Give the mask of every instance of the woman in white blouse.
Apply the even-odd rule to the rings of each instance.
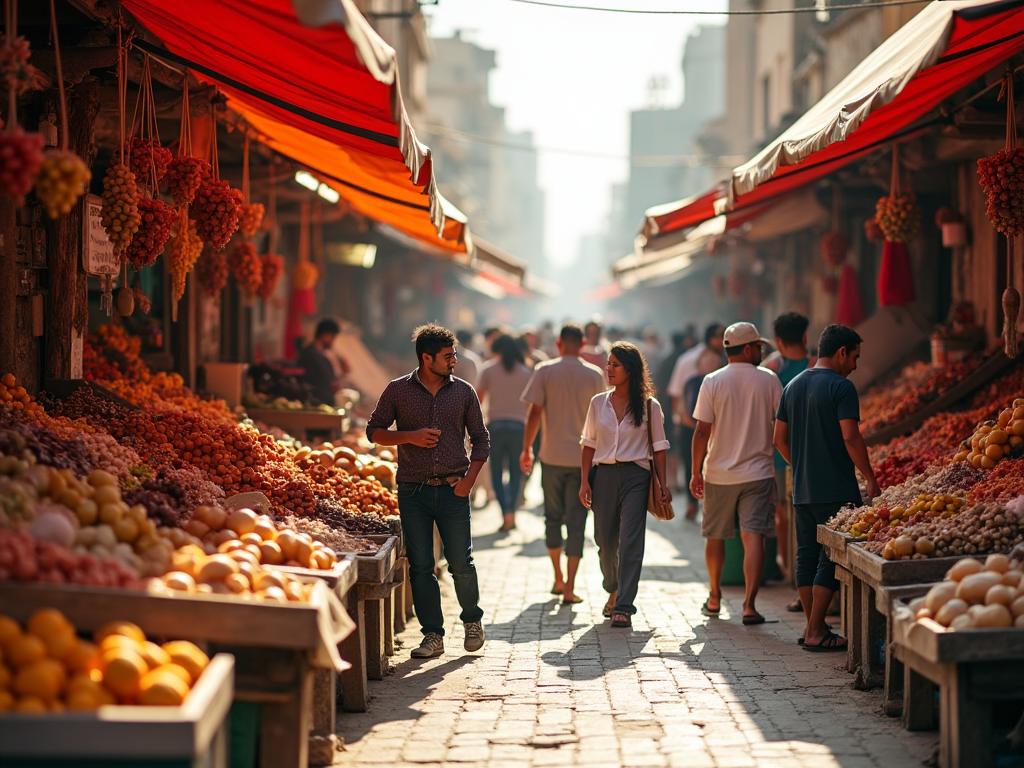
[[[648,368],[639,348],[627,342],[616,342],[610,349],[606,372],[612,389],[597,395],[591,400],[582,435],[582,471],[580,497],[583,504],[594,511],[595,533],[605,590],[611,594],[603,612],[615,627],[630,627],[644,554],[648,494],[651,482],[647,416],[647,402],[652,408],[653,459],[661,477],[665,477],[666,452],[668,448],[661,406],[655,398]],[[662,486],[662,502],[672,501],[669,488]]]

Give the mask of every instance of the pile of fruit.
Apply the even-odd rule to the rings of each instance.
[[[148,640],[140,628],[129,622],[114,622],[101,627],[93,636],[91,642],[79,638],[75,628],[59,610],[44,607],[35,612],[24,627],[8,616],[0,615],[0,713],[37,714],[95,710],[104,705],[180,706],[209,664],[208,655],[188,641],[173,641],[158,645]]]
[[[1003,410],[999,415],[998,420],[982,422],[971,437],[962,442],[960,450],[955,455],[953,461],[969,461],[973,466],[987,469],[994,469],[997,463],[1010,456],[1014,451],[1024,446],[1024,398],[1014,399],[1012,406]]]
[[[948,572],[945,579],[933,586],[925,596],[911,601],[909,607],[918,621],[931,620],[951,630],[970,629],[1015,628],[1024,629],[1024,568],[1020,561],[1012,561],[1004,554],[988,555],[984,565],[973,557],[959,560]]]

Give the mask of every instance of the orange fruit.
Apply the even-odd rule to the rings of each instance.
[[[140,679],[149,671],[148,666],[142,656],[128,648],[122,647],[110,649],[102,654],[101,661],[104,685],[111,691],[121,697],[131,699],[137,695]]]
[[[16,701],[14,696],[8,690],[0,690],[0,712],[5,712],[11,710],[15,705]]]
[[[0,690],[5,690],[9,688],[13,677],[11,672],[7,666],[1,663],[0,664]]]
[[[120,635],[131,638],[140,644],[146,642],[146,637],[142,630],[136,625],[130,622],[122,621],[115,621],[107,624],[97,630],[94,636],[94,642],[101,643],[103,639],[111,635]]]
[[[38,661],[23,665],[18,670],[13,683],[14,692],[22,696],[32,696],[37,697],[47,702],[52,702],[57,699],[64,687],[66,680],[66,672],[61,662],[47,658]]]
[[[146,641],[139,642],[132,638],[122,635],[108,635],[99,641],[99,650],[101,654],[114,648],[127,648],[141,655]]]
[[[22,631],[20,625],[13,619],[6,615],[0,614],[0,649],[6,650],[6,646],[9,641],[21,635]]]
[[[45,713],[48,709],[45,701],[39,697],[31,696],[25,696],[18,699],[14,707],[14,711],[21,713]]]
[[[62,659],[69,670],[73,672],[88,672],[94,670],[98,670],[100,666],[100,653],[98,648],[92,643],[79,639],[69,653]]]
[[[177,706],[181,704],[189,692],[189,685],[179,677],[163,668],[158,668],[147,673],[140,682],[139,702],[144,705],[157,706]]]
[[[28,631],[44,639],[50,634],[73,632],[74,628],[59,610],[51,608],[42,608],[33,613],[26,626]]]
[[[194,681],[191,674],[183,667],[180,664],[170,663],[157,668],[163,671],[172,674],[178,677],[184,682],[191,687]]]
[[[171,663],[171,659],[168,653],[155,643],[148,641],[140,647],[142,651],[141,655],[146,662],[150,670],[152,670]]]
[[[195,645],[187,641],[173,641],[164,644],[163,649],[170,655],[172,662],[184,668],[190,675],[193,683],[197,680],[205,669],[209,662],[209,657]]]
[[[72,678],[67,685],[66,703],[69,710],[87,710],[94,709],[106,703],[114,703],[113,696],[98,682],[86,674],[78,674]]]
[[[30,634],[23,634],[9,641],[5,649],[7,661],[11,667],[16,667],[43,659],[46,655],[46,645],[40,638]]]

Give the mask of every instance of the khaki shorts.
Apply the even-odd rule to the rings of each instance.
[[[708,539],[732,539],[736,533],[735,522],[738,515],[740,531],[744,533],[756,533],[771,537],[775,536],[775,510],[777,502],[776,479],[771,478],[732,485],[714,485],[705,483],[702,528],[702,536]]]

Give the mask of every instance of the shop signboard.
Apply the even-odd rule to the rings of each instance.
[[[119,270],[119,261],[114,254],[114,248],[102,224],[102,200],[99,196],[90,194],[85,197],[85,207],[83,241],[83,268],[89,275],[117,275]]]

